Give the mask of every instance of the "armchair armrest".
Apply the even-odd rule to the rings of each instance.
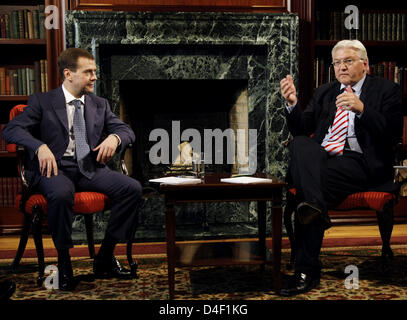
[[[126,146],[125,150],[122,151],[120,155],[120,169],[122,173],[128,176],[129,176],[129,173],[126,165],[124,160],[126,152],[132,148],[132,144],[130,144]]]

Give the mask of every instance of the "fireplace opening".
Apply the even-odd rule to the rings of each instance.
[[[179,155],[175,154],[171,147],[174,142],[183,146],[191,142],[191,138],[184,140],[177,137],[173,130],[178,128],[181,134],[187,129],[194,129],[198,131],[201,138],[201,150],[206,156],[205,162],[212,162],[205,167],[206,172],[217,172],[236,173],[239,165],[236,161],[231,164],[228,155],[228,143],[242,143],[247,144],[248,139],[239,142],[236,135],[232,136],[232,142],[225,136],[222,140],[223,148],[221,152],[223,156],[221,164],[216,156],[215,138],[212,139],[212,150],[208,154],[204,143],[205,129],[224,133],[231,130],[244,129],[248,132],[248,107],[247,92],[248,84],[247,80],[123,80],[119,83],[121,103],[120,112],[122,119],[130,124],[136,135],[136,141],[132,149],[132,154],[126,160],[131,175],[137,179],[144,185],[148,185],[148,179],[160,177],[175,171],[182,174],[189,174],[191,169],[185,161],[186,166],[176,167],[178,162],[173,160]],[[149,141],[151,132],[158,129],[169,134],[169,163],[152,164],[151,157],[152,149],[158,140]],[[208,161],[208,156],[212,158]]]

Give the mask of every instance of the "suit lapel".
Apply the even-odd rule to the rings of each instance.
[[[361,94],[359,98],[365,105],[365,106],[368,104],[364,103],[368,100],[369,95],[370,97],[369,91],[371,79],[370,75],[369,77],[367,74],[364,82],[362,86],[361,93]]]
[[[62,87],[59,87],[55,92],[55,93],[51,101],[51,103],[53,107],[58,119],[59,119],[63,126],[66,130],[67,134],[69,133],[68,124],[67,112],[66,107],[66,102]]]
[[[336,98],[340,93],[340,82],[336,83],[332,91],[332,95],[331,99],[332,101],[329,105],[329,114],[328,116],[329,122],[330,127],[333,123],[337,109],[336,104]]]

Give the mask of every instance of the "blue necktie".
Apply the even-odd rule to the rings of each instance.
[[[92,160],[90,156],[90,148],[87,142],[87,139],[85,122],[82,111],[82,104],[80,100],[74,100],[70,103],[75,106],[75,110],[73,122],[73,126],[75,139],[75,145],[76,157],[79,169],[82,174],[90,180],[93,176],[95,171],[94,166]]]

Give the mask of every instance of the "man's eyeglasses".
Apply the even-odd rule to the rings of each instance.
[[[351,59],[337,60],[332,62],[332,65],[337,68],[341,66],[343,64],[344,64],[348,67],[352,65],[354,65],[352,64],[358,60],[364,61],[363,60],[365,59],[359,58],[361,59],[357,59],[355,60]]]

